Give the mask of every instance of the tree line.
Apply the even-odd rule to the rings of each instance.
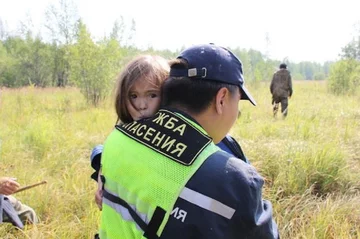
[[[118,74],[126,62],[138,54],[157,54],[169,59],[174,58],[182,49],[177,51],[148,49],[140,51],[132,42],[133,37],[136,33],[136,23],[133,19],[130,25],[125,23],[124,19],[121,17],[115,21],[111,33],[98,40],[94,40],[89,30],[78,14],[75,5],[69,0],[60,0],[57,4],[50,5],[45,12],[46,21],[45,28],[49,36],[45,41],[40,32],[36,34],[32,31],[31,19],[20,23],[21,29],[16,33],[10,32],[0,17],[0,87],[8,87],[12,88],[32,85],[38,87],[59,87],[74,86],[79,88],[89,103],[96,105],[107,96]],[[353,69],[359,60],[360,50],[360,36],[359,41],[351,43],[343,49],[343,63],[326,62],[322,64],[314,62],[306,62],[294,63],[285,58],[281,61],[268,58],[265,54],[253,49],[231,49],[243,62],[245,76],[248,83],[256,83],[262,81],[269,81],[281,62],[286,62],[295,80],[322,80],[330,78],[333,86],[339,85],[338,78],[343,76],[341,72],[339,76],[339,69],[343,70],[343,64]],[[332,64],[335,65],[335,73],[331,73]]]
[[[338,95],[351,94],[357,93],[360,87],[360,21],[357,29],[358,36],[354,37],[346,46],[342,48],[341,59],[332,66],[328,81],[328,87],[331,92]]]

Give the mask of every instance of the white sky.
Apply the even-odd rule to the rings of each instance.
[[[238,47],[248,49],[252,48],[268,54],[273,59],[283,60],[286,56],[291,61],[310,61],[323,62],[329,60],[337,60],[342,48],[356,36],[360,35],[354,26],[360,22],[360,0],[247,0],[181,0],[175,1],[167,0],[103,0],[99,1],[87,0],[73,0],[77,6],[79,13],[95,38],[109,33],[116,18],[123,16],[129,25],[132,18],[136,21],[136,27],[135,44],[142,49],[152,45],[155,49],[166,49],[175,50],[185,46],[201,43],[213,43],[233,48]],[[56,4],[59,0],[0,0],[0,17],[8,26],[12,30],[16,29],[20,20],[26,19],[26,14],[30,15],[35,26],[43,26],[45,17],[44,12],[51,2]],[[270,44],[266,43],[266,33],[268,33]]]

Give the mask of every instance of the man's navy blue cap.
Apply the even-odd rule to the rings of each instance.
[[[188,64],[188,69],[170,69],[170,77],[182,77],[197,78],[205,80],[210,80],[239,86],[241,93],[241,100],[249,100],[255,106],[256,102],[244,85],[244,80],[241,61],[230,51],[223,47],[217,46],[213,44],[204,44],[202,45],[195,45],[184,50],[177,58],[186,60]]]

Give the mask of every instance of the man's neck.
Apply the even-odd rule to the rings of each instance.
[[[217,136],[217,131],[218,119],[219,119],[218,115],[214,113],[211,109],[208,109],[201,113],[202,114],[191,115],[205,130],[209,135],[209,136],[213,138],[214,143],[218,143],[222,139],[218,139]]]

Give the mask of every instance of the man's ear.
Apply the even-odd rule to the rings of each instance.
[[[224,106],[229,95],[229,90],[227,88],[223,87],[217,92],[215,100],[215,107],[218,114],[223,114],[224,110]]]

